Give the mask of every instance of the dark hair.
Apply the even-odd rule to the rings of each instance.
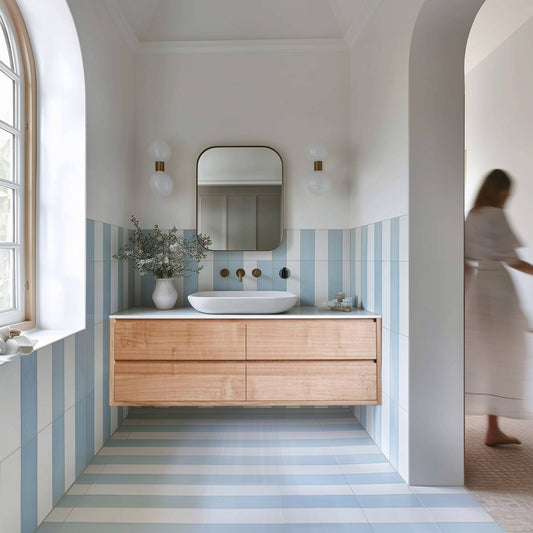
[[[487,206],[500,207],[499,202],[500,201],[499,194],[502,191],[510,191],[512,184],[512,179],[504,170],[498,169],[493,169],[486,177],[477,194],[472,210]]]

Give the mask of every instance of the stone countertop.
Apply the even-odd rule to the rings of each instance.
[[[332,311],[326,308],[308,307],[295,307],[286,312],[277,314],[207,314],[196,311],[193,307],[177,308],[169,310],[159,310],[155,308],[145,307],[135,307],[116,313],[109,315],[113,319],[244,319],[248,320],[259,319],[340,319],[381,318],[381,315],[373,313],[360,309],[353,309],[349,312]]]

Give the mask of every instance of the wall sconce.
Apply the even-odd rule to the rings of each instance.
[[[155,173],[150,177],[149,184],[151,191],[155,194],[166,197],[170,195],[173,191],[174,185],[172,179],[165,171],[165,164],[170,158],[171,154],[171,150],[168,144],[163,141],[155,141],[150,144],[148,151],[151,158],[155,163]]]
[[[324,145],[317,143],[313,143],[306,148],[307,155],[310,160],[314,162],[314,171],[309,175],[306,186],[308,191],[312,194],[320,196],[328,192],[331,188],[331,180],[323,170],[323,162],[327,159],[328,153]]]

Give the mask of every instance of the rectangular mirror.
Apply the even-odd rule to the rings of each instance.
[[[210,250],[221,251],[264,251],[276,249],[281,241],[283,232],[282,215],[283,162],[277,151],[267,146],[224,146],[208,148],[201,153],[197,162],[197,233],[210,234],[212,241]]]

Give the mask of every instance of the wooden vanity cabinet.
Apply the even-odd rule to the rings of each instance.
[[[267,319],[147,319],[111,318],[110,405],[255,405],[358,404],[375,405],[381,403],[381,318],[359,318],[311,319],[299,318]]]

